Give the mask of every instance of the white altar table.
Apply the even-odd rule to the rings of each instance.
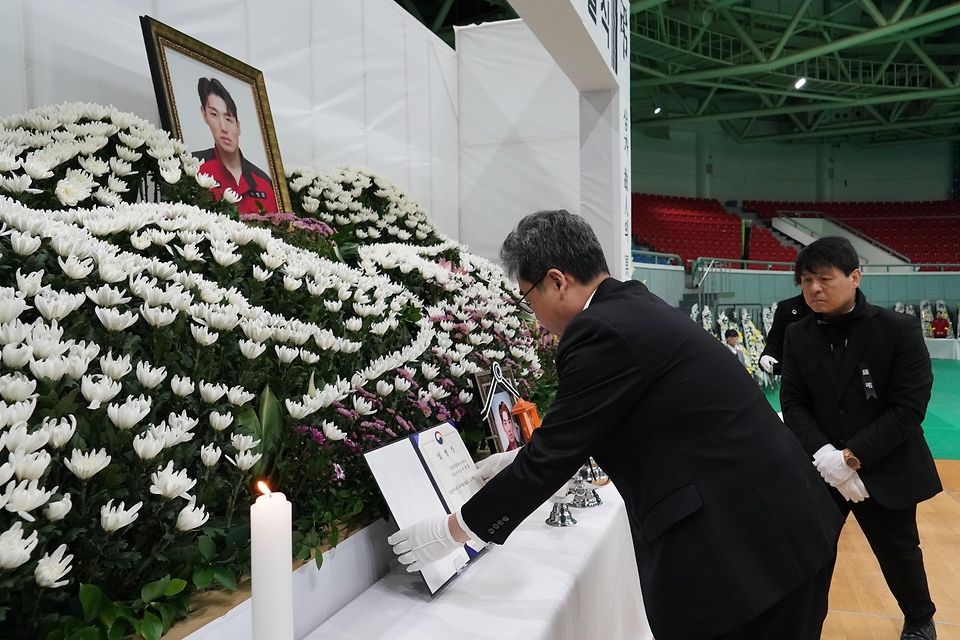
[[[408,574],[397,565],[394,570],[305,637],[309,640],[483,640],[581,640],[585,638],[614,638],[625,640],[650,640],[652,636],[645,617],[627,517],[621,497],[612,485],[599,489],[604,504],[593,509],[571,509],[579,524],[566,528],[552,528],[543,523],[550,510],[549,502],[538,509],[512,534],[505,545],[492,547],[471,567],[432,598],[419,576]]]
[[[931,358],[934,359],[960,360],[960,340],[947,338],[935,339],[937,338],[925,338],[925,342]]]

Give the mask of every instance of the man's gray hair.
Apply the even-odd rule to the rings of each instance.
[[[507,236],[500,250],[500,259],[509,276],[531,284],[539,282],[550,269],[557,269],[580,283],[588,283],[601,274],[609,274],[602,248],[592,229],[584,219],[565,210],[548,210],[528,215],[521,220],[516,229]]]

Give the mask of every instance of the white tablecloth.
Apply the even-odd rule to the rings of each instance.
[[[520,525],[503,546],[493,546],[471,567],[432,598],[418,575],[407,574],[399,566],[309,635],[306,640],[482,640],[582,640],[589,639],[648,640],[652,638],[643,609],[630,532],[623,502],[615,488],[609,485],[598,490],[605,504],[591,509],[571,509],[579,524],[566,528],[551,528],[544,523],[551,505],[545,504]]]
[[[929,338],[925,338],[926,345],[932,359],[960,360],[960,340],[947,338],[941,339]]]

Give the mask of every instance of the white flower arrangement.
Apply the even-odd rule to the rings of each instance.
[[[536,344],[515,312],[516,288],[499,268],[439,234],[413,199],[381,176],[355,166],[324,173],[298,167],[289,175],[298,213],[235,219],[230,194],[216,202],[183,145],[135,116],[95,105],[58,105],[0,121],[0,340],[4,370],[0,376],[0,448],[9,458],[0,468],[0,537],[0,568],[13,571],[17,594],[76,582],[109,584],[113,592],[138,594],[143,581],[182,571],[187,551],[200,534],[224,544],[225,531],[245,517],[251,478],[266,475],[289,485],[288,496],[306,507],[331,485],[360,499],[372,490],[356,453],[449,418],[461,423],[477,412],[470,376],[500,358],[522,381],[540,375]],[[144,543],[164,551],[157,575],[139,575],[123,550]],[[56,552],[34,559],[39,515],[58,526],[44,529],[42,547]],[[332,524],[318,505],[310,531],[317,535]],[[359,243],[347,265],[333,244]],[[140,202],[152,187],[162,202]],[[71,556],[84,560],[97,553],[98,563],[70,563]]]

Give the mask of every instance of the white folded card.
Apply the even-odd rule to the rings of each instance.
[[[399,527],[404,528],[424,519],[454,513],[483,486],[475,465],[455,427],[449,423],[441,424],[364,454],[366,460]],[[480,542],[468,544],[422,570],[421,574],[432,594],[436,592],[462,569],[485,546]]]

